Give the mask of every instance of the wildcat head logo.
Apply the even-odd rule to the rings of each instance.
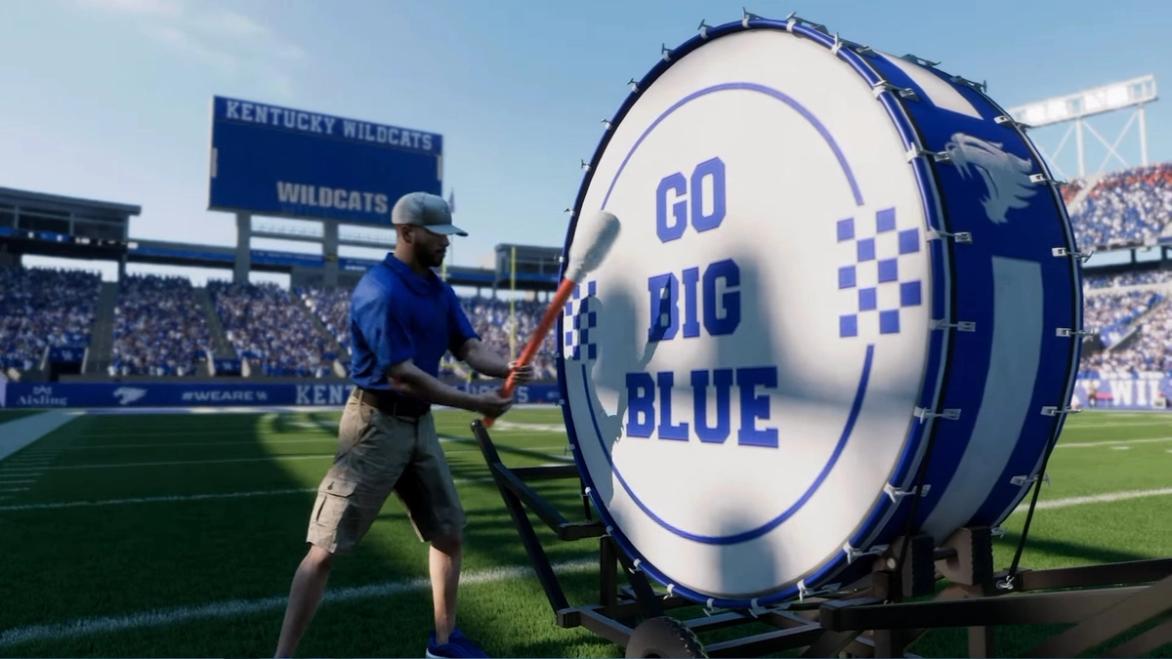
[[[117,397],[120,405],[127,405],[144,397],[147,392],[145,389],[129,387],[120,387],[113,391],[113,396]]]
[[[1031,162],[1004,151],[999,143],[990,142],[962,133],[955,133],[945,147],[951,162],[956,165],[963,179],[971,177],[974,170],[982,177],[986,188],[987,195],[981,200],[989,220],[997,224],[1006,223],[1008,210],[1028,207],[1030,198],[1037,194],[1037,190],[1029,178],[1029,172],[1032,167]]]

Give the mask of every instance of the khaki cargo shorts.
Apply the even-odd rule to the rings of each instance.
[[[334,553],[344,553],[352,549],[369,529],[393,489],[405,506],[418,537],[425,542],[440,536],[461,534],[466,520],[450,471],[439,444],[432,414],[427,413],[416,421],[409,418],[386,415],[352,396],[346,404],[339,426],[338,448],[333,464],[321,482],[308,526],[307,541]]]

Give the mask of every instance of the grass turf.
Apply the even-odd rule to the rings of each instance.
[[[32,445],[53,461],[31,479],[0,464],[0,481],[30,481],[0,495],[0,525],[9,541],[0,568],[0,601],[20,605],[0,607],[0,656],[257,656],[272,653],[292,572],[303,555],[305,526],[317,484],[333,457],[336,413],[267,414],[81,416]],[[586,632],[557,628],[536,578],[498,571],[529,564],[468,429],[472,414],[447,410],[437,415],[437,424],[469,518],[464,574],[482,576],[461,589],[461,626],[493,654],[515,656],[619,656],[621,649]],[[354,554],[337,563],[329,588],[341,598],[324,604],[299,651],[305,656],[419,656],[430,625],[430,592],[404,581],[426,576],[426,548],[418,542],[399,504],[391,500]],[[1043,488],[1042,501],[1172,485],[1172,433],[1172,416],[1089,413],[1072,418],[1049,466],[1053,482]],[[1039,568],[1172,555],[1172,519],[1167,514],[1167,495],[1038,511],[1022,565]],[[567,461],[564,435],[533,427],[561,423],[560,412],[553,408],[514,410],[506,420],[531,427],[498,428],[493,435],[506,462],[515,466]],[[587,562],[596,559],[596,542],[556,543],[544,533],[551,559],[576,566],[562,575],[571,602],[589,603],[595,595],[597,578]],[[945,631],[927,635],[913,650],[931,657],[964,654],[963,634]],[[581,504],[574,482],[546,482],[538,488],[569,515],[577,515]],[[1005,524],[1007,535],[996,547],[996,565],[1007,566],[1025,515],[1015,513]],[[997,639],[1006,651],[1028,649],[1038,630],[1003,629]],[[114,505],[61,507],[62,502],[128,500]],[[199,608],[231,601],[243,603],[237,610]],[[126,617],[145,612],[163,613],[154,620]],[[77,627],[84,618],[95,626]]]

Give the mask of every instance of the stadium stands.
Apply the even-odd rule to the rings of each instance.
[[[1091,181],[1076,181],[1063,192],[1080,247],[1102,248],[1156,243],[1172,220],[1172,163],[1161,163],[1153,166],[1134,168],[1097,179],[1083,196],[1078,193]],[[1081,203],[1075,200],[1082,196]]]
[[[350,291],[342,288],[331,289],[311,288],[298,288],[294,289],[294,295],[302,299],[306,306],[315,314],[338,343],[349,351],[350,345],[349,320],[349,309]]]
[[[510,322],[509,301],[482,297],[462,298],[465,310],[474,328],[484,341],[500,354],[506,355],[510,354],[509,338],[514,326]],[[349,326],[349,301],[350,291],[343,289],[298,288],[294,292],[318,317],[339,343],[348,349],[350,345]],[[536,328],[545,309],[543,303],[528,301],[515,301],[515,354],[519,355],[530,335]],[[555,345],[552,335],[547,337],[535,361],[535,366],[539,379],[556,379],[556,369],[553,352]],[[466,371],[446,360],[441,370],[443,374],[454,377],[465,375]]]
[[[1126,273],[1110,276],[1090,276],[1085,279],[1085,290],[1089,292],[1084,302],[1084,327],[1098,331],[1096,340],[1085,344],[1079,371],[1085,374],[1093,372],[1098,374],[1115,373],[1126,374],[1149,371],[1172,372],[1172,306],[1168,299],[1172,294],[1172,271],[1149,271],[1141,273]]]
[[[148,375],[157,376],[172,375],[183,376],[200,374],[200,366],[206,363],[206,352],[211,344],[209,328],[202,310],[196,302],[192,285],[186,277],[128,276],[122,283],[115,312],[114,339],[109,375]]]
[[[94,313],[94,302],[101,284],[99,275],[94,273],[46,269],[0,268],[0,370],[13,369],[20,372],[37,369],[48,347],[61,347],[85,349],[89,342]]]
[[[216,310],[229,339],[251,374],[321,378],[332,375],[336,353],[330,349],[328,339],[320,334],[308,315],[308,311],[287,292],[273,284],[257,285],[234,285],[221,282],[210,282],[207,287],[213,298]]]

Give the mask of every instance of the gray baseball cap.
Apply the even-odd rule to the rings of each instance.
[[[401,197],[394,206],[391,213],[392,223],[396,225],[416,225],[421,226],[434,233],[448,235],[468,236],[467,232],[453,225],[451,213],[448,203],[441,197],[433,194],[421,192],[412,192]]]

